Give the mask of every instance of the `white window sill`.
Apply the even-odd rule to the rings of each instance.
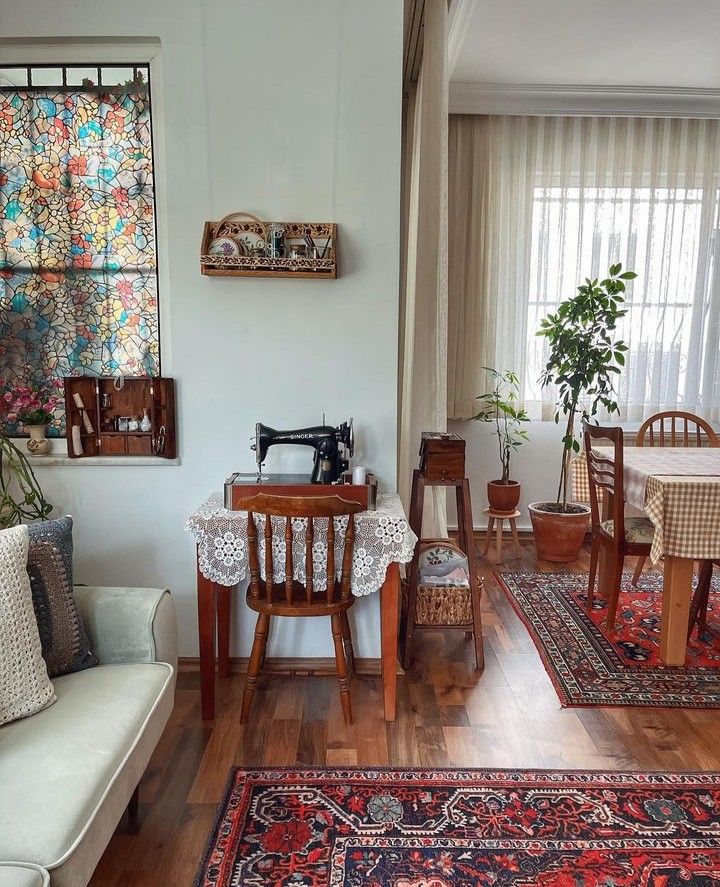
[[[51,453],[45,456],[34,456],[27,454],[29,461],[33,468],[74,466],[81,467],[103,467],[107,468],[120,467],[156,467],[177,466],[181,464],[181,458],[168,459],[160,457],[146,456],[91,456],[72,458],[65,454],[59,453]]]

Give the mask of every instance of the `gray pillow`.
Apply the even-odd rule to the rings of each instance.
[[[67,516],[53,520],[29,524],[29,546],[27,570],[29,575],[33,601],[42,647],[42,653],[51,677],[81,670],[97,665],[97,660],[91,652],[86,632],[76,605],[73,592],[72,556],[72,517]]]

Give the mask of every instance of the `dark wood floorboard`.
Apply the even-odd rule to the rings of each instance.
[[[91,882],[94,887],[182,887],[191,885],[232,765],[420,766],[720,770],[720,711],[662,710],[618,708],[562,708],[530,637],[492,577],[494,563],[478,557],[487,590],[483,598],[486,656],[485,672],[474,672],[471,642],[460,633],[422,632],[416,645],[418,657],[409,673],[398,678],[398,719],[391,725],[382,720],[380,678],[357,677],[351,682],[355,725],[344,726],[334,677],[262,677],[249,725],[238,725],[244,678],[236,675],[218,682],[218,718],[209,726],[200,719],[198,675],[186,672],[179,676],[175,711],[141,784],[141,826],[138,834],[129,834],[123,821],[108,847]],[[537,561],[532,541],[522,541],[522,558],[502,564],[502,569],[557,570],[557,566]],[[588,570],[588,551],[584,550],[578,562],[564,569]]]

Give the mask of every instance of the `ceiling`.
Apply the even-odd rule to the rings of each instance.
[[[452,0],[450,52],[452,81],[495,84],[666,87],[720,89],[720,0]],[[454,46],[452,16],[456,17]]]

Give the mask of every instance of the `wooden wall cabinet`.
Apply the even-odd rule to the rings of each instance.
[[[88,456],[154,456],[171,459],[177,457],[177,445],[174,379],[162,377],[124,377],[124,385],[119,389],[115,387],[116,377],[77,376],[64,378],[68,454],[72,459]],[[120,429],[118,420],[134,418],[141,422],[146,412],[152,427],[148,431]],[[79,428],[82,452],[77,449],[73,437],[73,427]],[[82,405],[77,404],[78,396]]]

